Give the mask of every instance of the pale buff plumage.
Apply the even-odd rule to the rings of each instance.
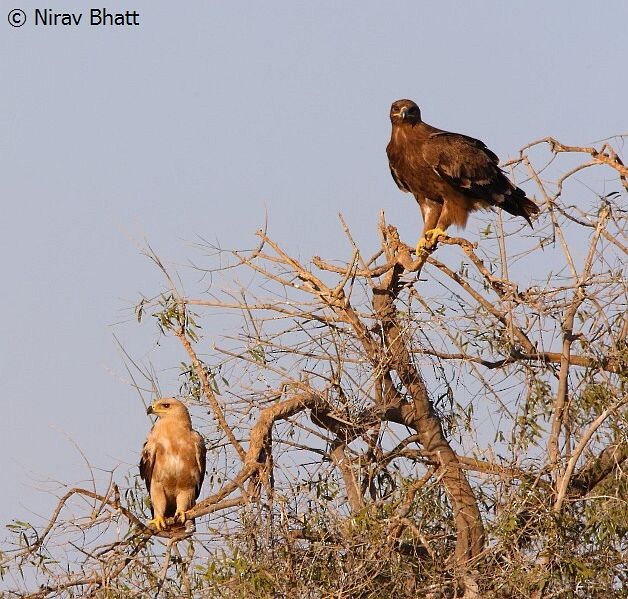
[[[202,436],[192,428],[190,415],[186,407],[179,400],[172,398],[163,398],[156,401],[148,408],[147,413],[156,415],[157,419],[144,445],[139,467],[141,477],[145,481],[150,496],[153,518],[148,524],[160,530],[166,529],[166,519],[172,517],[183,524],[186,519],[185,513],[193,507],[199,495],[205,473],[206,457],[206,448]]]

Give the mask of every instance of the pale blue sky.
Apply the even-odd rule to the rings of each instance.
[[[19,2],[31,20],[21,29],[11,29],[5,16],[17,3],[3,0],[0,17],[1,223],[2,270],[0,372],[0,469],[6,482],[0,495],[0,522],[49,512],[53,498],[36,490],[47,478],[78,483],[88,472],[66,434],[73,439],[95,466],[107,469],[121,463],[117,479],[135,463],[149,424],[136,393],[129,387],[113,336],[116,332],[134,356],[144,360],[157,340],[153,328],[134,326],[131,309],[142,293],[158,291],[161,278],[137,249],[145,236],[165,258],[183,263],[198,235],[230,247],[250,247],[267,209],[271,231],[292,252],[307,257],[317,253],[346,255],[345,240],[338,234],[337,213],[342,211],[358,239],[375,246],[375,226],[381,208],[409,240],[416,241],[418,212],[410,197],[400,194],[390,177],[384,149],[389,135],[388,109],[391,101],[404,96],[417,100],[428,123],[480,137],[504,159],[514,156],[522,144],[550,134],[567,143],[584,144],[628,130],[626,76],[628,4],[623,0],[600,2],[551,1],[398,2],[168,2],[158,1],[109,4],[110,11],[138,9],[141,26],[125,28],[34,28],[32,10],[45,4]],[[88,4],[70,0],[54,3],[55,10],[88,11]],[[184,357],[172,348],[172,367]]]

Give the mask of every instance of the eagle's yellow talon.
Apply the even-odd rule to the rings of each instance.
[[[156,516],[155,518],[149,521],[148,520],[147,526],[156,528],[158,531],[165,530],[167,527],[166,523],[164,518],[160,516]]]
[[[177,510],[175,513],[174,518],[175,522],[181,522],[183,525],[186,521],[186,514],[185,510]]]
[[[443,229],[437,227],[433,229],[429,230],[424,233],[424,236],[429,239],[430,246],[435,246],[437,241],[440,236],[446,238],[448,237],[446,233]]]
[[[448,237],[446,233],[443,229],[439,228],[435,228],[424,232],[423,237],[419,241],[415,251],[417,257],[424,252],[429,252],[435,248],[437,244],[439,238],[443,237],[446,238]]]
[[[422,237],[419,241],[416,247],[415,251],[415,255],[418,257],[424,252],[428,252],[430,248],[430,245],[428,241],[425,237]]]

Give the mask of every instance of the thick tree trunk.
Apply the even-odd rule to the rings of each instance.
[[[445,437],[440,420],[434,410],[421,374],[413,362],[411,354],[397,319],[397,313],[394,302],[399,292],[399,278],[403,271],[401,267],[395,266],[379,287],[374,288],[373,303],[374,312],[381,325],[383,353],[381,372],[395,371],[412,400],[412,407],[408,406],[402,411],[404,422],[414,428],[424,449],[438,466],[442,474],[442,483],[452,503],[457,534],[456,547],[454,558],[456,567],[464,568],[468,562],[480,554],[484,544],[484,530],[481,516],[474,493],[462,469],[458,458]]]

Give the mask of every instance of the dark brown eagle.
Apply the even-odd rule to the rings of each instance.
[[[523,217],[531,224],[530,216],[539,212],[538,206],[525,196],[525,192],[513,184],[500,169],[498,157],[481,141],[465,135],[444,131],[422,122],[420,108],[411,100],[403,99],[393,102],[390,112],[392,131],[387,151],[392,177],[402,191],[412,193],[415,197],[421,210],[424,222],[423,234],[416,251],[418,256],[420,251],[434,246],[439,236],[443,236],[450,225],[465,226],[470,212],[483,208],[499,207],[513,215]]]

